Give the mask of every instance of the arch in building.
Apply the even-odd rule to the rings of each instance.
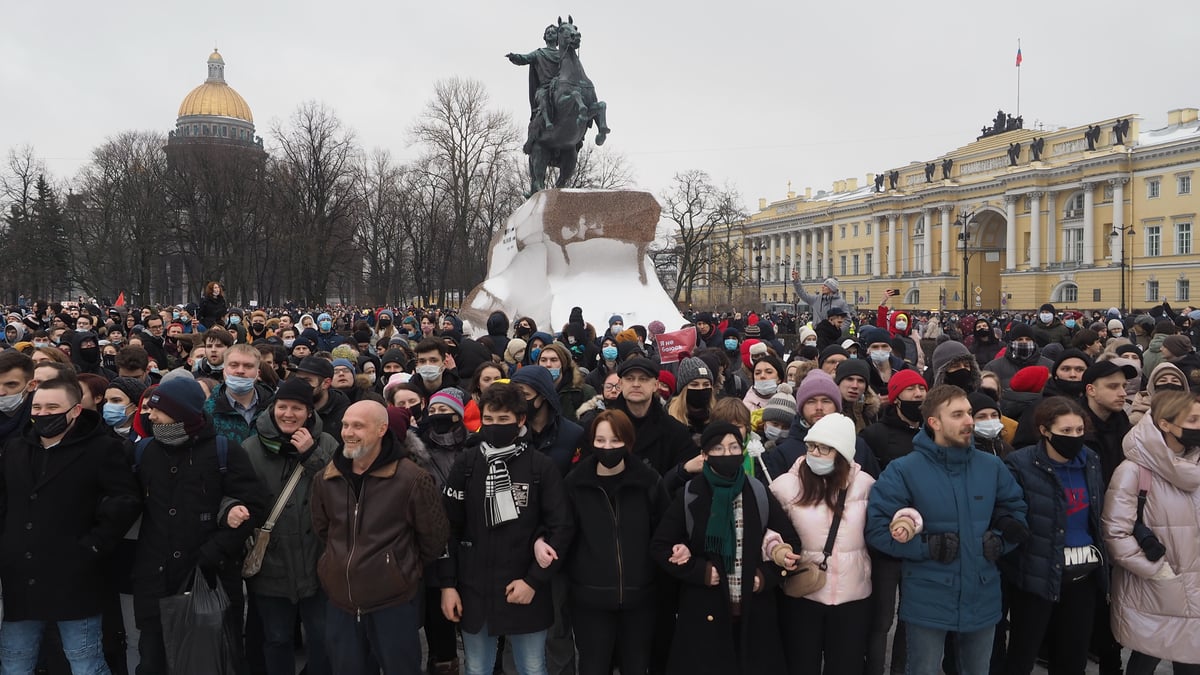
[[[920,289],[914,286],[907,291],[903,301],[905,304],[916,305],[920,305]]]
[[[1073,280],[1065,280],[1060,282],[1052,289],[1050,301],[1054,303],[1074,304],[1078,302],[1078,285]]]

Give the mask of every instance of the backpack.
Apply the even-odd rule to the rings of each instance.
[[[217,456],[219,465],[219,472],[223,474],[227,473],[228,465],[228,438],[223,435],[219,434],[215,436]],[[133,469],[135,474],[138,472],[141,460],[144,454],[145,450],[153,439],[153,436],[140,439],[135,446],[135,455]]]
[[[769,504],[765,486],[758,479],[748,476],[746,482],[751,484],[763,528],[766,529],[766,523],[769,512]],[[686,484],[684,492],[684,510],[686,531],[690,541],[692,537],[694,526],[694,517],[689,506],[700,496],[691,488],[696,479],[692,479]]]

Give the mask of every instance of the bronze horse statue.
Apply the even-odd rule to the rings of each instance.
[[[565,23],[559,16],[557,46],[560,59],[558,74],[550,83],[545,109],[542,114],[540,128],[529,150],[529,161],[532,194],[545,188],[547,168],[554,166],[559,170],[555,186],[561,188],[567,185],[574,173],[587,130],[595,123],[597,127],[596,146],[603,145],[610,130],[606,123],[606,103],[597,99],[594,85],[587,76],[577,54],[581,41],[581,34],[573,23],[573,19],[570,15]]]

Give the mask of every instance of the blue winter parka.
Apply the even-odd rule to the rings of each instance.
[[[920,626],[954,632],[971,632],[993,626],[1001,619],[1001,584],[997,565],[983,557],[983,537],[1000,516],[1010,516],[1025,524],[1027,507],[1021,489],[999,457],[970,448],[938,446],[925,426],[914,437],[914,452],[890,462],[873,487],[868,504],[867,542],[878,551],[902,559],[900,620]],[[895,513],[904,508],[915,508],[923,518],[924,532],[903,544],[893,540],[889,527]],[[928,535],[955,532],[961,541],[958,557],[948,564],[930,559]],[[1005,542],[1005,554],[1015,546]]]

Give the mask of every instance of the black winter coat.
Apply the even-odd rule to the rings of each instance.
[[[641,606],[654,600],[654,581],[657,571],[650,554],[650,541],[669,503],[661,478],[652,468],[639,461],[626,461],[613,501],[603,488],[596,474],[597,458],[590,457],[581,461],[566,479],[566,487],[574,518],[575,533],[570,554],[566,558],[570,584],[571,601],[590,608],[611,610]]]
[[[196,318],[206,329],[222,325],[222,318],[228,311],[228,304],[223,294],[214,298],[210,296],[201,297]]]
[[[1005,580],[1023,591],[1053,602],[1059,601],[1063,573],[1065,532],[1067,524],[1067,502],[1063,487],[1042,442],[1014,452],[1004,460],[1023,492],[1028,507],[1027,516],[1030,538],[1010,554],[1001,559],[999,565]],[[1089,532],[1096,547],[1103,552],[1104,546],[1100,522],[1105,490],[1098,455],[1085,446],[1085,477],[1089,503]],[[1092,573],[1100,588],[1107,594],[1109,586],[1109,572],[1108,555],[1104,553],[1106,564]]]
[[[648,413],[643,417],[639,418],[630,413],[622,396],[608,404],[608,409],[619,410],[626,413],[634,425],[636,436],[633,455],[641,459],[663,476],[679,465],[696,456],[699,451],[686,425],[667,414],[664,408],[655,401],[650,406]],[[590,425],[591,419],[580,420],[585,426]],[[584,448],[585,456],[589,449]]]
[[[141,511],[137,484],[128,464],[123,443],[111,434],[97,412],[84,409],[59,444],[46,450],[31,428],[5,445],[0,468],[0,578],[4,586],[4,620],[71,621],[99,615],[111,589],[106,576],[107,559]]]
[[[885,406],[881,420],[870,425],[863,431],[860,437],[868,446],[877,460],[880,470],[884,470],[891,461],[909,454],[913,448],[913,438],[920,428],[914,428],[900,418],[894,405]]]
[[[264,499],[267,489],[258,478],[245,450],[236,442],[228,440],[226,470],[220,470],[215,431],[207,425],[199,434],[180,447],[169,446],[153,440],[145,447],[137,472],[143,491],[144,508],[133,572],[134,606],[139,622],[159,615],[158,599],[177,593],[197,565],[218,570],[223,586],[232,598],[241,598],[241,562],[244,556],[244,542],[265,520],[269,506]],[[234,531],[218,521],[225,497],[249,509],[250,519]]]
[[[762,560],[762,541],[766,527],[776,531],[796,552],[801,550],[800,540],[783,509],[768,490],[769,514],[759,514],[752,486],[748,478],[742,490],[743,534],[742,548],[743,570],[739,645],[735,650],[727,576],[719,557],[705,552],[705,534],[711,509],[712,489],[703,477],[691,481],[697,498],[689,505],[694,519],[690,537],[686,527],[684,490],[673,500],[651,541],[651,555],[666,572],[680,581],[678,611],[667,671],[670,675],[694,675],[698,673],[738,673],[744,675],[785,672],[785,664],[777,618],[776,587],[782,582],[784,571],[772,562]],[[691,550],[691,559],[681,566],[669,562],[674,544],[685,543]],[[720,579],[718,586],[707,586],[710,563],[717,569]],[[756,573],[762,576],[762,590],[752,593]]]
[[[1113,412],[1107,420],[1101,420],[1085,402],[1083,406],[1089,418],[1085,433],[1085,445],[1095,451],[1099,457],[1104,487],[1108,485],[1116,469],[1125,459],[1122,439],[1133,429],[1128,416],[1124,411]]]
[[[449,557],[439,567],[440,587],[457,587],[463,607],[461,626],[465,632],[477,633],[486,625],[491,634],[524,634],[548,629],[554,621],[550,581],[562,563],[562,556],[547,569],[540,568],[534,557],[533,544],[540,535],[558,552],[569,551],[573,534],[573,526],[562,476],[550,458],[528,447],[506,464],[521,513],[517,519],[489,528],[485,519],[485,486],[489,468],[476,438],[472,439],[452,470],[444,490],[444,502],[450,525]],[[529,605],[510,604],[504,591],[508,584],[521,578],[536,591]]]

